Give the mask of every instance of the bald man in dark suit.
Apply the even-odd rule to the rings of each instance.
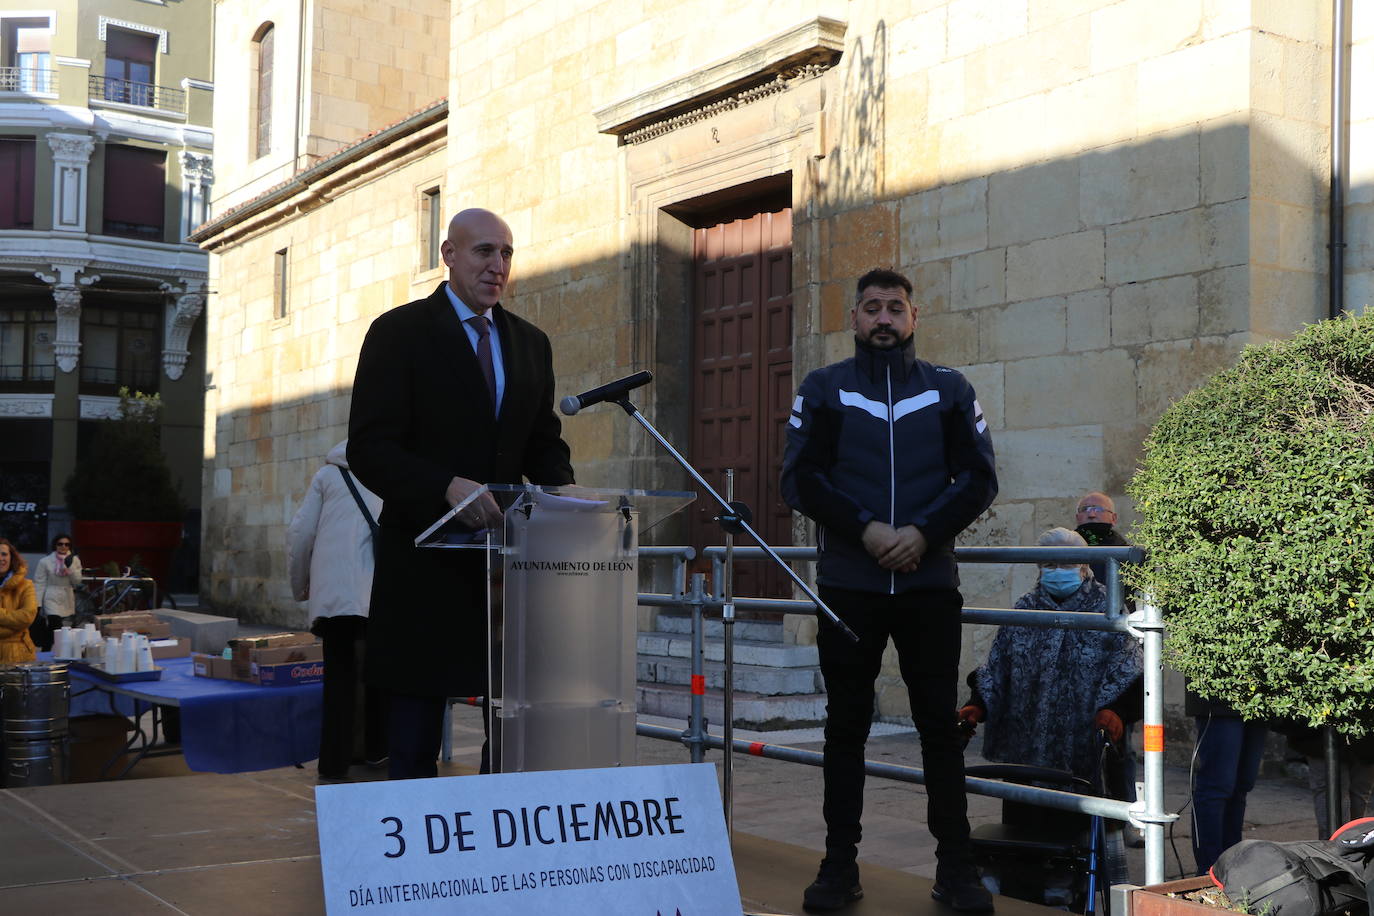
[[[489,210],[467,209],[454,216],[441,251],[449,278],[428,297],[392,309],[375,319],[362,345],[354,385],[349,425],[348,461],[356,476],[384,501],[367,643],[366,680],[390,693],[390,778],[435,777],[447,696],[486,695],[488,666],[484,552],[415,548],[413,538],[484,483],[571,484],[575,477],[555,411],[551,347],[544,332],[499,305],[509,278],[514,248],[510,226]],[[459,519],[471,528],[500,523],[499,508],[486,495]]]

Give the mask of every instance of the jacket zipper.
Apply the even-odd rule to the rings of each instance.
[[[889,473],[890,477],[889,494],[889,524],[895,528],[895,422],[893,416],[893,403],[891,369],[890,363],[886,369],[887,383],[887,409],[889,429]],[[889,594],[895,596],[895,585],[896,571],[892,570],[889,575],[890,579]]]

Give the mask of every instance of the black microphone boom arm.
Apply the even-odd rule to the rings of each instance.
[[[650,371],[644,370],[579,394],[566,397],[560,402],[560,410],[564,415],[571,416],[586,408],[602,402],[619,402],[628,392],[651,382],[654,377]]]

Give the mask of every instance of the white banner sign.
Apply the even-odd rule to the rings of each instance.
[[[521,773],[316,786],[317,818],[326,906],[329,916],[348,913],[463,913],[522,916],[534,913],[613,913],[628,916],[721,916],[742,912],[714,768],[711,764],[672,765]]]

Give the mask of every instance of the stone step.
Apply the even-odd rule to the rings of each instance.
[[[737,620],[733,627],[736,640],[746,639],[761,642],[783,642],[783,625],[781,621],[759,620]],[[659,614],[657,627],[659,632],[691,636],[691,616]],[[725,624],[721,620],[708,618],[705,622],[704,632],[707,639],[724,637]]]
[[[787,645],[780,641],[744,639],[737,634],[734,643],[734,663],[779,668],[813,667],[819,664],[816,646]],[[660,631],[640,632],[637,636],[637,651],[640,656],[650,656],[687,659],[691,657],[692,645],[690,634]],[[708,637],[704,642],[703,649],[707,661],[724,661],[724,640]]]
[[[823,686],[818,667],[798,667],[786,668],[736,664],[734,668],[734,685],[736,690],[766,696],[791,696],[811,694],[822,690]],[[641,656],[637,659],[636,678],[639,683],[690,686],[691,680],[690,660],[657,656]],[[725,681],[725,666],[723,662],[708,662],[703,666],[707,689],[723,689]]]
[[[734,694],[733,717],[735,727],[766,731],[819,726],[825,721],[825,696],[821,694],[785,696],[764,696],[738,691]],[[690,713],[691,693],[689,687],[667,684],[638,684],[636,690],[637,711],[641,714],[686,719]],[[705,717],[710,725],[719,725],[723,720],[723,698],[719,690],[708,690],[704,698]]]

